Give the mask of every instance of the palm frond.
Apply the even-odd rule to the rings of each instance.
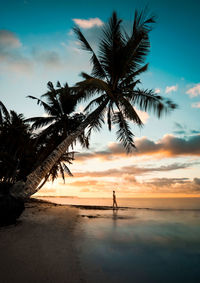
[[[120,61],[120,51],[121,49],[124,45],[124,37],[121,30],[121,26],[122,20],[118,18],[116,12],[114,12],[111,17],[108,23],[104,26],[102,39],[99,45],[99,57],[101,64],[103,67],[107,75],[112,81],[112,83],[117,80],[118,74],[120,70],[119,66]]]
[[[146,12],[144,9],[141,13],[135,12],[134,22],[132,32],[132,33],[129,37],[126,33],[126,44],[122,51],[124,65],[122,71],[122,77],[125,73],[129,73],[137,70],[143,67],[140,65],[143,64],[150,49],[149,33],[152,29],[152,25],[155,21],[155,17],[154,16],[148,17]]]
[[[78,141],[80,142],[81,146],[88,149],[89,147],[89,139],[86,135],[85,137],[85,134],[82,134],[78,136]]]
[[[59,88],[61,88],[61,85],[59,81],[58,80],[56,86]]]
[[[144,90],[136,89],[138,90],[132,92],[129,96],[134,105],[138,105],[139,109],[143,111],[147,111],[151,112],[151,111],[160,118],[163,114],[167,114],[171,111],[177,108],[177,104],[173,103],[170,99],[165,99],[162,97],[154,93],[153,90],[147,90],[149,89]]]
[[[32,96],[27,96],[27,97],[37,101],[37,104],[43,107],[46,112],[51,115],[54,115],[55,113],[54,109],[52,109],[52,107],[40,99],[36,97]]]
[[[63,166],[64,168],[63,164],[59,163],[58,165],[59,171],[63,180],[64,184],[65,182],[65,173],[64,175],[65,172]]]
[[[75,26],[73,29],[73,30],[81,43],[81,45],[82,49],[87,51],[93,54],[90,60],[92,64],[93,68],[92,69],[92,74],[93,76],[97,76],[99,78],[106,78],[106,74],[103,68],[91,46],[86,39],[78,26]]]
[[[119,140],[122,144],[128,153],[130,153],[135,147],[134,141],[133,140],[133,136],[134,136],[130,129],[130,128],[127,121],[124,118],[121,112],[119,111],[120,112],[115,112],[113,116],[113,123],[117,125],[118,126],[117,135],[117,140]]]
[[[42,127],[44,127],[50,124],[55,123],[56,119],[56,117],[55,116],[51,117],[53,116],[49,117],[35,117],[29,118],[24,121],[28,122],[32,122],[33,123],[32,125],[32,129],[38,129]]]
[[[114,113],[113,108],[113,103],[114,102],[110,101],[108,106],[107,115],[107,122],[109,131],[111,131],[112,119],[112,114]]]
[[[99,131],[101,129],[102,125],[104,122],[104,117],[106,109],[107,104],[109,101],[109,100],[107,97],[92,113],[90,116],[92,115],[93,119],[90,119],[90,123],[88,129],[89,127],[88,134],[88,138],[90,135],[92,130]]]
[[[133,82],[133,83],[135,82],[139,83],[137,82],[141,82],[139,80],[135,81],[136,76],[137,76],[146,71],[147,71],[148,67],[148,64],[146,64],[137,70],[133,72],[131,72],[131,74],[127,76],[123,79],[119,85],[122,86],[128,86],[126,85],[130,86],[130,83]]]
[[[69,176],[73,177],[73,175],[68,167],[65,163],[61,164],[63,165],[64,170]]]
[[[52,82],[50,80],[47,84],[47,88],[52,92],[56,91],[55,90]]]
[[[143,126],[143,124],[140,118],[135,110],[128,100],[127,101],[124,97],[120,96],[119,99],[119,103],[121,107],[123,110],[124,116],[132,121],[137,125],[141,127]]]
[[[9,112],[6,107],[3,103],[4,102],[0,101],[0,123],[2,123],[3,119],[3,115],[4,115],[6,120],[9,120],[10,117]]]
[[[101,96],[96,98],[89,103],[85,108],[84,111],[89,111],[93,106],[98,105],[98,106],[102,103],[104,103],[102,102],[106,99],[106,95],[104,94],[102,95]]]
[[[140,11],[142,12],[138,12],[138,10],[135,11],[133,27],[132,31],[134,35],[138,30],[138,28],[142,30],[147,33],[152,30],[152,28],[151,24],[154,24],[156,22],[156,18],[155,15],[148,16],[147,14],[148,12],[146,8]]]

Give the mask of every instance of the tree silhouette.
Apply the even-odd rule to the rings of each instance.
[[[104,120],[105,115],[107,115],[108,128],[111,129],[112,123],[118,125],[117,136],[118,139],[124,146],[128,153],[135,147],[133,139],[133,134],[129,125],[129,121],[139,126],[142,126],[142,122],[137,112],[135,107],[144,111],[151,111],[159,118],[177,107],[172,101],[165,99],[148,89],[144,90],[138,87],[140,81],[137,77],[147,70],[148,64],[144,64],[147,55],[150,49],[149,34],[155,21],[154,17],[147,17],[144,12],[138,13],[136,10],[134,20],[131,32],[129,33],[123,29],[122,20],[118,18],[116,13],[114,12],[108,22],[103,28],[103,33],[98,46],[99,50],[97,55],[79,28],[75,26],[74,30],[81,44],[82,48],[91,54],[92,71],[90,75],[82,72],[83,81],[77,83],[73,90],[75,94],[79,97],[79,101],[84,100],[92,99],[86,108],[89,112],[95,105],[95,109],[87,115],[86,119],[80,124],[78,128],[66,137],[46,159],[43,163],[27,176],[26,182],[20,182],[15,184],[12,189],[12,194],[17,197],[24,198],[29,196],[36,192],[39,184],[46,175],[74,141],[80,135],[88,128],[90,133],[92,129],[100,129]]]

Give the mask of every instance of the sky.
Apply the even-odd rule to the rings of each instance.
[[[74,177],[66,177],[65,185],[59,177],[52,186],[50,182],[38,193],[42,195],[61,195],[85,197],[109,197],[114,189],[119,197],[185,197],[200,196],[200,91],[200,80],[199,73],[200,59],[199,55],[200,37],[200,27],[199,14],[200,4],[199,0],[137,1],[132,0],[116,1],[101,1],[21,0],[0,1],[1,6],[0,14],[0,99],[8,108],[24,114],[27,118],[44,114],[44,110],[26,96],[31,95],[39,97],[47,90],[46,85],[49,80],[55,83],[59,80],[62,84],[66,82],[71,86],[81,80],[80,76],[81,70],[90,73],[91,68],[88,54],[80,49],[80,45],[73,33],[72,29],[75,24],[79,26],[86,37],[96,49],[100,38],[100,31],[111,15],[114,9],[123,20],[124,27],[128,29],[133,21],[135,9],[148,8],[149,13],[156,15],[156,23],[150,35],[151,49],[146,61],[150,64],[148,71],[141,76],[141,87],[151,89],[163,96],[171,99],[178,104],[178,109],[169,115],[158,120],[152,113],[139,112],[144,124],[143,129],[133,126],[132,130],[135,136],[136,151],[128,155],[117,141],[114,130],[110,133],[105,126],[100,133],[92,134],[89,151],[78,146],[76,159],[70,167]],[[83,109],[83,105],[79,105],[79,111]]]

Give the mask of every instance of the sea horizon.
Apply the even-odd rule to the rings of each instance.
[[[200,210],[200,197],[187,197],[189,198],[184,197],[180,198],[181,197],[171,198],[160,198],[156,197],[154,198],[140,197],[135,198],[117,198],[118,207],[124,208],[147,209],[166,209],[173,210],[171,209],[178,210]],[[34,196],[34,198],[45,200],[55,203],[63,205],[86,206],[97,206],[99,207],[104,206],[108,206],[108,207],[112,206],[112,199],[104,197],[98,198],[90,197],[86,198],[73,196],[74,197],[66,196]]]

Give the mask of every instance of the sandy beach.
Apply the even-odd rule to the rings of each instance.
[[[0,283],[31,282],[85,282],[80,266],[79,260],[74,246],[75,238],[73,231],[78,219],[78,210],[74,208],[46,203],[32,202],[26,204],[26,208],[20,219],[16,225],[6,227],[0,229]]]
[[[80,282],[95,283],[125,283],[184,282],[200,282],[200,221],[200,210],[197,206],[191,207],[191,200],[185,201],[180,209],[174,208],[174,201],[169,207],[169,202],[165,201],[169,208],[156,208],[159,203],[155,199],[154,208],[143,208],[139,207],[121,208],[113,211],[110,206],[78,205],[74,207],[66,204],[60,205],[37,200],[26,203],[26,208],[16,225],[0,228],[0,283],[48,282],[57,283],[63,282],[72,283]],[[141,200],[140,204],[150,207],[151,199],[148,203]]]

